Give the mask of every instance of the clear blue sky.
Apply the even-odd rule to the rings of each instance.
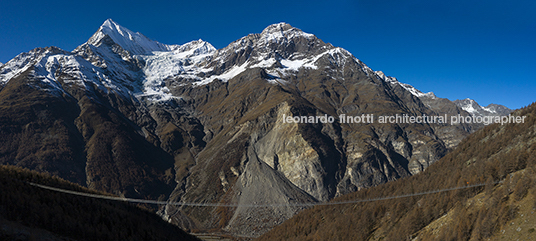
[[[536,101],[536,0],[498,0],[452,0],[448,1],[430,0],[385,0],[347,1],[343,0],[321,1],[222,1],[218,0],[180,1],[139,1],[135,0],[120,2],[95,0],[91,1],[27,1],[3,1],[0,5],[0,62],[4,63],[19,54],[37,47],[56,46],[69,51],[86,41],[108,17],[125,27],[142,33],[152,39],[167,44],[181,44],[200,38],[220,48],[249,33],[259,33],[269,24],[286,22],[306,32],[314,34],[326,42],[346,49],[375,70],[381,70],[388,75],[396,77],[402,82],[411,84],[424,92],[433,91],[437,96],[452,99],[472,98],[483,105],[494,103],[503,104],[511,108],[518,108]]]

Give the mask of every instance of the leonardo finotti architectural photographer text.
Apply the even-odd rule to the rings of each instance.
[[[455,115],[451,116],[443,115],[434,116],[430,115],[411,116],[407,114],[385,115],[374,116],[374,114],[364,114],[355,116],[351,116],[343,114],[339,115],[338,118],[326,114],[319,116],[291,116],[283,115],[283,123],[333,123],[337,120],[339,123],[358,124],[386,123],[395,124],[395,123],[402,124],[450,124],[452,125],[464,123],[478,123],[486,125],[497,123],[502,125],[512,123],[524,123],[526,116],[515,116],[511,115],[505,116],[469,116]]]

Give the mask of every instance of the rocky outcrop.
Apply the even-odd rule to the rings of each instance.
[[[290,181],[280,172],[272,168],[258,158],[254,147],[247,148],[247,158],[245,161],[244,168],[232,190],[236,194],[231,203],[238,205],[224,230],[241,235],[253,236],[257,236],[288,219],[306,206],[293,206],[293,204],[312,204],[317,201],[306,192],[295,185]]]

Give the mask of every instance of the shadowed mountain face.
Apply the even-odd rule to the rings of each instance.
[[[0,165],[0,207],[0,240],[42,240],[55,241],[94,240],[154,240],[158,241],[167,240],[187,240],[198,241],[199,239],[164,221],[154,213],[125,202],[83,197],[81,196],[58,192],[41,188],[35,185],[42,185],[92,195],[111,196],[107,194],[90,190],[56,177],[18,167]]]
[[[378,117],[399,115],[422,116],[469,114],[451,101],[426,94],[381,73],[372,70],[344,49],[336,47],[285,23],[271,25],[259,34],[250,34],[218,50],[200,39],[181,45],[168,45],[156,42],[107,20],[89,40],[71,52],[52,47],[40,48],[22,54],[0,67],[0,163],[17,165],[51,173],[92,188],[126,196],[200,203],[251,204],[275,203],[279,205],[265,208],[191,207],[161,206],[157,212],[168,221],[193,230],[218,229],[241,235],[258,236],[295,214],[301,208],[284,204],[327,201],[338,196],[421,172],[444,155],[479,126],[471,124],[438,124],[378,123]],[[288,116],[333,116],[333,122],[297,123],[285,121]],[[349,123],[339,118],[343,115],[350,116],[374,115],[374,123]]]

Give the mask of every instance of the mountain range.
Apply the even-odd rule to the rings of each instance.
[[[452,101],[419,90],[379,71],[374,71],[346,50],[336,47],[285,23],[272,24],[258,34],[250,34],[219,50],[201,39],[181,45],[167,45],[152,40],[140,33],[131,31],[108,19],[87,41],[71,52],[55,47],[38,48],[19,55],[0,67],[0,164],[10,164],[50,173],[90,188],[126,197],[166,200],[171,202],[232,204],[237,206],[206,207],[167,205],[155,207],[155,211],[166,220],[190,231],[214,231],[256,237],[293,216],[303,208],[295,204],[324,202],[349,193],[420,173],[458,145],[462,139],[483,126],[477,123],[350,123],[339,120],[341,115],[352,116],[373,115],[377,117],[399,115],[426,116],[483,115],[507,115],[511,110],[499,105],[481,106],[472,100]],[[288,123],[284,116],[332,116],[338,121],[310,123]],[[256,208],[255,204],[277,204]]]

